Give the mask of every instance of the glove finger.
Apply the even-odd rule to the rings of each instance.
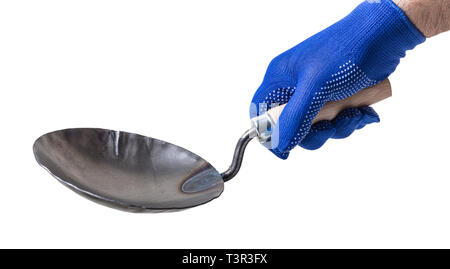
[[[324,120],[317,123],[312,126],[309,132],[305,137],[298,145],[304,148],[310,150],[315,150],[323,146],[323,145],[327,140],[335,135],[336,129],[332,122]]]
[[[348,108],[339,113],[337,117],[331,121],[337,130],[332,138],[339,139],[345,138],[351,135],[354,131],[360,124],[363,117],[363,113],[357,108]]]
[[[380,121],[378,114],[370,107],[361,107],[359,108],[351,108],[343,110],[332,122],[336,129],[336,131],[332,138],[337,139],[341,139],[345,138],[349,136],[356,130],[360,129],[369,124]]]
[[[315,150],[323,146],[328,139],[332,138],[339,139],[348,137],[356,130],[360,129],[369,124],[381,121],[380,120],[378,114],[370,107],[362,107],[358,108],[352,108],[346,109],[339,113],[337,117],[331,121],[320,121],[312,126],[309,132],[299,144],[300,147],[310,150]]]
[[[272,133],[272,143],[271,147],[277,156],[285,154],[299,144],[304,138],[310,130],[312,121],[315,117],[323,105],[328,100],[324,99],[316,100],[312,89],[318,88],[321,83],[315,79],[316,75],[309,72],[305,72],[299,75],[299,83],[293,95],[284,108]]]
[[[258,116],[264,113],[274,107],[287,103],[295,91],[295,86],[289,86],[289,84],[285,82],[280,82],[278,83],[271,83],[270,87],[265,85],[267,84],[262,84],[256,93],[252,100],[250,108],[250,118]]]
[[[361,122],[360,126],[357,127],[357,129],[360,129],[367,125],[372,123],[376,123],[380,122],[380,120],[379,116],[375,110],[371,107],[359,107],[360,111],[363,112],[363,118]]]

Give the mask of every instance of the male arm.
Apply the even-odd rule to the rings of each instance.
[[[428,38],[450,30],[450,0],[393,0],[406,14],[409,18],[422,33]]]

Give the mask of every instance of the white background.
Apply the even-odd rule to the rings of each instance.
[[[444,34],[428,41],[407,55],[391,78],[394,97],[375,106],[382,119],[381,123],[367,127],[344,140],[332,140],[318,151],[294,150],[287,161],[279,160],[255,141],[249,145],[241,172],[227,184],[221,197],[203,206],[177,213],[159,214],[132,214],[103,207],[81,197],[60,184],[35,162],[32,150],[33,141],[45,132],[72,127],[98,127],[123,130],[163,139],[190,149],[209,161],[219,170],[224,170],[230,163],[235,142],[249,125],[248,109],[251,98],[262,80],[266,67],[272,58],[345,16],[358,4],[361,0],[283,1],[207,1],[94,1],[2,1],[0,5],[0,77],[1,103],[0,164],[0,247],[176,248],[429,248],[450,247],[450,194],[448,101],[449,97],[448,72],[450,34]]]

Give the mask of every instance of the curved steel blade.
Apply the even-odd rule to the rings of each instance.
[[[33,149],[37,162],[62,183],[78,193],[92,200],[114,208],[133,212],[178,210],[200,205],[220,196],[224,188],[224,182],[218,171],[207,162],[195,154],[181,147],[156,139],[135,134],[111,130],[87,128],[69,129],[57,131],[43,135],[34,143]]]

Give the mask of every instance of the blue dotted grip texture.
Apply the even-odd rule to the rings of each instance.
[[[259,115],[274,107],[287,103],[273,132],[271,151],[281,158],[286,159],[293,148],[298,145],[304,148],[312,150],[320,148],[329,138],[346,138],[354,131],[379,120],[377,113],[371,108],[366,107],[343,110],[333,121],[323,121],[311,126],[313,120],[326,102],[342,100],[387,78],[396,68],[405,52],[424,42],[425,38],[409,20],[400,8],[390,0],[371,1],[364,2],[342,20],[273,59],[266,72],[263,82],[253,97],[250,113],[251,118]]]

